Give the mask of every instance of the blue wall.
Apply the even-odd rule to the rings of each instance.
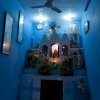
[[[25,12],[21,6],[19,2],[19,0],[0,0],[0,50],[1,48],[1,44],[3,28],[4,12],[7,11],[14,19],[13,30],[12,35],[12,39],[11,54],[9,55],[5,55],[0,53],[0,100],[16,100],[17,96],[18,89],[19,77],[22,70],[24,66],[24,58],[26,50],[27,49],[30,47],[30,40],[32,33],[32,26],[33,28],[31,21],[29,17]],[[25,22],[23,36],[23,43],[21,44],[20,45],[17,41],[17,34],[18,20],[18,16],[19,10],[21,10],[25,17]]]
[[[89,80],[89,84],[91,93],[91,100],[100,100],[100,1],[98,0],[91,0],[91,2],[87,11],[84,13],[82,23],[83,43],[85,54],[86,61],[87,67],[87,71]],[[90,25],[90,27],[88,32],[85,36],[84,29],[84,25],[87,19],[88,21],[89,19]]]
[[[45,26],[45,23],[42,23],[43,27],[42,30],[37,30],[36,26],[37,26],[38,23],[34,22],[33,25],[33,36],[34,40],[33,38],[33,44],[41,43],[40,42],[44,33],[45,34],[48,36],[48,27],[52,26],[53,24],[54,26],[54,22],[55,23],[60,26],[61,26],[61,27],[57,29],[57,35],[58,33],[60,40],[65,32],[66,30],[66,32],[69,36],[69,31],[70,33],[69,29],[70,23],[74,23],[78,25],[79,31],[79,47],[82,47],[82,36],[80,27],[81,21],[79,20],[77,21],[71,21],[73,22],[65,21],[58,21],[52,22],[48,22],[48,26]],[[34,46],[35,46],[36,45],[34,45]]]

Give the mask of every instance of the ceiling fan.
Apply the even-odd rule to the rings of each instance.
[[[42,8],[46,7],[49,8],[58,13],[59,13],[63,12],[58,8],[55,6],[53,6],[52,2],[54,1],[52,0],[47,0],[47,2],[43,5],[32,6],[31,8]]]

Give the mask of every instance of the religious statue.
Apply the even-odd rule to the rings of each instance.
[[[55,48],[53,55],[54,59],[56,57],[58,57],[58,52]]]
[[[85,83],[86,82],[82,79],[79,79],[78,89],[80,89],[82,93],[83,93],[86,88]]]
[[[78,88],[78,99],[76,100],[89,100],[89,96],[87,87],[86,82],[84,79],[80,78],[79,81],[77,88]]]
[[[77,66],[78,68],[82,68],[83,66],[83,58],[81,50],[79,48],[77,55]]]

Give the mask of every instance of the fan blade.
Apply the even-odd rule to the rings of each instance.
[[[46,6],[44,5],[40,5],[36,6],[32,6],[31,8],[42,8]]]
[[[62,11],[56,7],[54,6],[52,7],[51,8],[51,9],[59,13],[63,12]]]
[[[47,2],[52,3],[54,1],[52,0],[47,0]]]

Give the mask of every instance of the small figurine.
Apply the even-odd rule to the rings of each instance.
[[[78,89],[80,89],[82,93],[83,93],[86,88],[85,83],[86,82],[82,79],[80,79],[79,82]]]

